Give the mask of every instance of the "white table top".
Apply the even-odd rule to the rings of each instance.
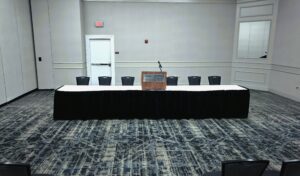
[[[118,91],[137,90],[142,90],[141,86],[108,86],[90,85],[65,85],[58,89],[58,91],[71,92],[77,92],[96,91]],[[237,85],[207,85],[193,86],[186,85],[182,86],[167,86],[166,90],[169,91],[210,91],[229,90],[246,90],[246,88],[241,87]]]

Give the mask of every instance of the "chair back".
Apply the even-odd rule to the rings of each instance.
[[[220,85],[221,83],[221,76],[210,76],[208,77],[209,85]]]
[[[22,164],[6,163],[1,163],[0,166],[0,176],[31,176],[30,164]]]
[[[134,85],[134,82],[135,78],[130,76],[123,76],[125,77],[121,77],[122,85]]]
[[[102,77],[98,77],[99,85],[111,85],[111,79],[113,78],[106,76],[100,76]]]
[[[76,77],[77,86],[78,85],[89,85],[89,83],[90,77],[82,76],[78,77]]]
[[[258,160],[254,161],[246,160],[247,161],[241,160],[238,160],[234,161],[226,161],[222,162],[222,176],[262,176],[262,175],[269,163],[269,161],[265,160]]]
[[[167,78],[167,85],[174,86],[178,85],[178,77],[176,76],[170,76],[168,77]]]
[[[188,76],[188,79],[189,85],[200,85],[201,83],[201,77],[199,76]]]
[[[282,163],[282,167],[281,169],[280,176],[300,176],[300,160],[296,160],[292,161],[286,161]]]

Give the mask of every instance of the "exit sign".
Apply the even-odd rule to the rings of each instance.
[[[97,28],[101,28],[104,27],[104,22],[102,21],[96,21],[95,25]]]

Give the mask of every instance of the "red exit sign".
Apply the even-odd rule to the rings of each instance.
[[[104,22],[102,21],[96,21],[95,25],[97,28],[101,28],[104,27]]]

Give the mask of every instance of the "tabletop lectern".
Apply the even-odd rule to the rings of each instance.
[[[167,73],[165,72],[151,72],[143,71],[142,74],[141,78],[142,90],[166,90],[166,81]]]

